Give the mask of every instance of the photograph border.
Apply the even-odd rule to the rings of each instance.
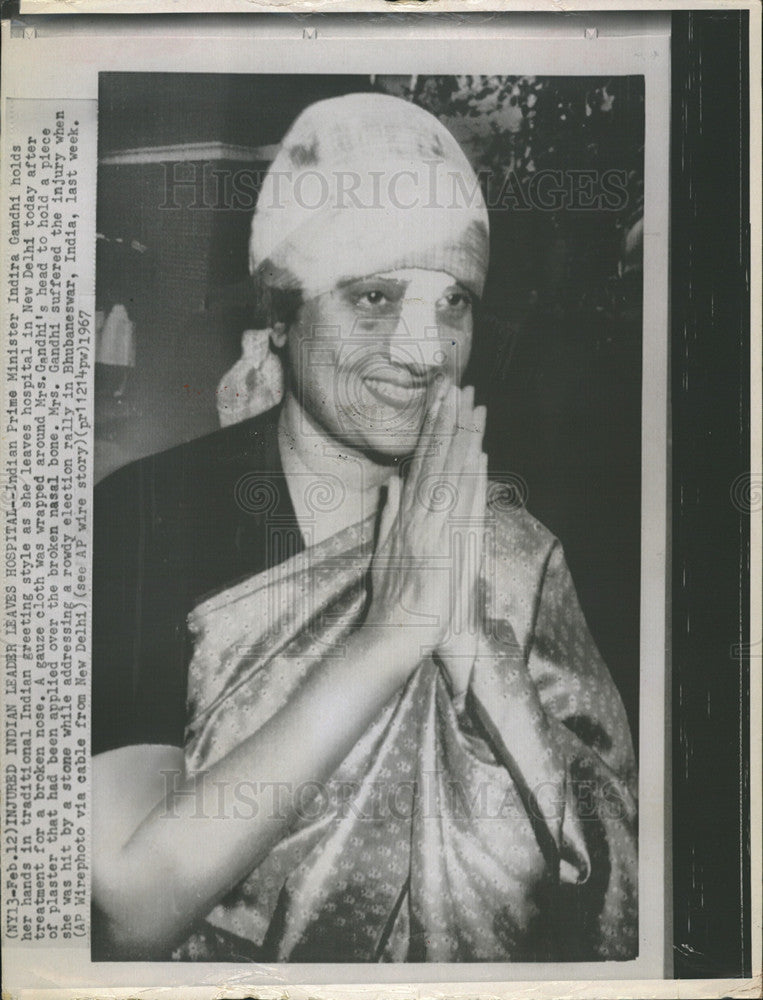
[[[697,985],[693,996],[742,995],[747,980],[760,974],[755,956],[760,954],[760,171],[749,170],[750,157],[760,165],[760,99],[754,81],[760,81],[760,10],[745,4],[699,4],[680,6],[706,9],[721,7],[729,15],[748,20],[751,58],[746,82],[743,74],[736,77],[741,111],[736,119],[730,114],[723,134],[732,149],[740,149],[734,168],[726,166],[725,196],[717,196],[721,177],[711,162],[709,137],[698,134],[696,119],[685,122],[680,132],[676,125],[700,101],[715,113],[723,102],[717,82],[698,72],[697,58],[713,47],[720,66],[727,66],[731,46],[711,30],[706,34],[699,14],[673,15],[673,138],[671,152],[672,577],[673,704],[682,708],[674,714],[669,746],[676,774],[679,760],[691,778],[673,794],[673,844],[679,844],[672,870],[673,923],[677,939],[686,947],[674,956],[676,980],[672,985],[683,990]],[[729,862],[724,872],[735,872],[733,899],[722,893],[729,888],[729,877],[698,884],[686,859],[701,849],[707,857],[702,823],[707,819],[708,805],[699,794],[707,780],[707,754],[700,749],[718,750],[717,726],[735,738],[728,749],[726,774],[735,778],[737,806],[749,802],[749,839],[746,839],[745,814],[737,812],[720,852]],[[703,650],[698,635],[684,626],[718,613],[731,629],[726,662],[737,674],[732,676],[736,696],[719,701],[711,729],[706,709],[683,702],[683,680],[707,677],[718,667],[717,652]],[[738,217],[736,236],[739,250],[733,282],[714,282],[711,294],[695,305],[688,290],[700,288],[729,237],[728,200],[749,210]],[[735,572],[739,587],[722,599],[705,582],[707,533],[717,529],[719,519],[730,542],[719,571]],[[534,984],[555,996],[639,996],[638,981],[563,985],[559,983]],[[740,904],[746,925],[734,951],[736,975],[706,947],[713,934],[725,934]],[[729,327],[732,327],[738,381],[717,380],[711,420],[701,376],[728,362]],[[710,920],[699,926],[683,902],[692,893],[706,890],[713,895]],[[341,996],[354,988],[289,985],[290,996]],[[670,996],[671,981],[649,982],[650,996]],[[715,433],[710,476],[702,460],[703,448]],[[705,183],[703,215],[689,196]],[[689,817],[690,838],[681,833],[677,820]],[[746,51],[744,31],[739,29],[736,53]],[[452,996],[468,991],[468,983],[452,984]],[[278,995],[278,988],[258,987],[258,996]],[[233,985],[231,995],[251,995],[246,986]],[[110,996],[130,996],[130,990],[108,987]],[[749,95],[750,131],[745,128],[745,95]],[[46,995],[70,996],[70,991],[45,990]],[[183,995],[204,995],[195,988],[182,988]],[[693,505],[676,498],[693,495],[699,499]],[[479,991],[492,990],[500,984],[482,983]],[[684,573],[697,584],[687,590]],[[520,988],[520,983],[502,985],[502,990]],[[738,764],[735,772],[728,769],[728,759]],[[705,342],[699,336],[709,329],[712,333]]]

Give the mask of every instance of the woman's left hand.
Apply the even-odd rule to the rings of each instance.
[[[454,519],[451,529],[451,569],[452,591],[450,626],[436,652],[447,674],[454,699],[462,698],[468,687],[483,625],[480,589],[480,580],[486,534],[485,516],[487,495],[487,456],[482,450],[486,414],[485,407],[462,406],[458,417],[461,425],[460,447],[456,446],[449,460],[451,483],[459,492],[461,498],[467,497],[471,500],[469,516]]]

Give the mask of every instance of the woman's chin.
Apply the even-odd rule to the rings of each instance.
[[[401,435],[396,438],[389,438],[381,439],[372,443],[370,450],[375,454],[391,460],[402,459],[414,452],[417,442],[417,437]]]
[[[371,455],[391,461],[404,458],[415,450],[420,432],[408,430],[382,431],[371,432],[367,431],[359,431],[351,437],[352,443],[359,450]]]
[[[393,414],[394,419],[389,419],[389,414],[384,414],[388,419],[377,419],[377,414],[369,415],[369,419],[360,421],[357,414],[353,414],[354,419],[347,418],[343,423],[341,437],[362,451],[393,459],[404,457],[415,450],[420,435],[423,413],[410,413],[407,419],[401,419],[399,414]]]

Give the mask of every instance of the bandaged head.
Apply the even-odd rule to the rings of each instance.
[[[250,270],[269,288],[301,290],[306,299],[322,293],[342,281],[405,268],[423,268],[445,272],[480,297],[488,265],[488,216],[478,179],[454,137],[433,115],[402,99],[380,94],[353,94],[312,104],[294,121],[264,181],[253,220],[249,248]]]

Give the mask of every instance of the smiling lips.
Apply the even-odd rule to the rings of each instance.
[[[375,398],[386,405],[398,408],[406,407],[426,393],[431,381],[427,379],[417,379],[404,372],[396,372],[382,377],[367,376],[363,378],[364,385]]]

